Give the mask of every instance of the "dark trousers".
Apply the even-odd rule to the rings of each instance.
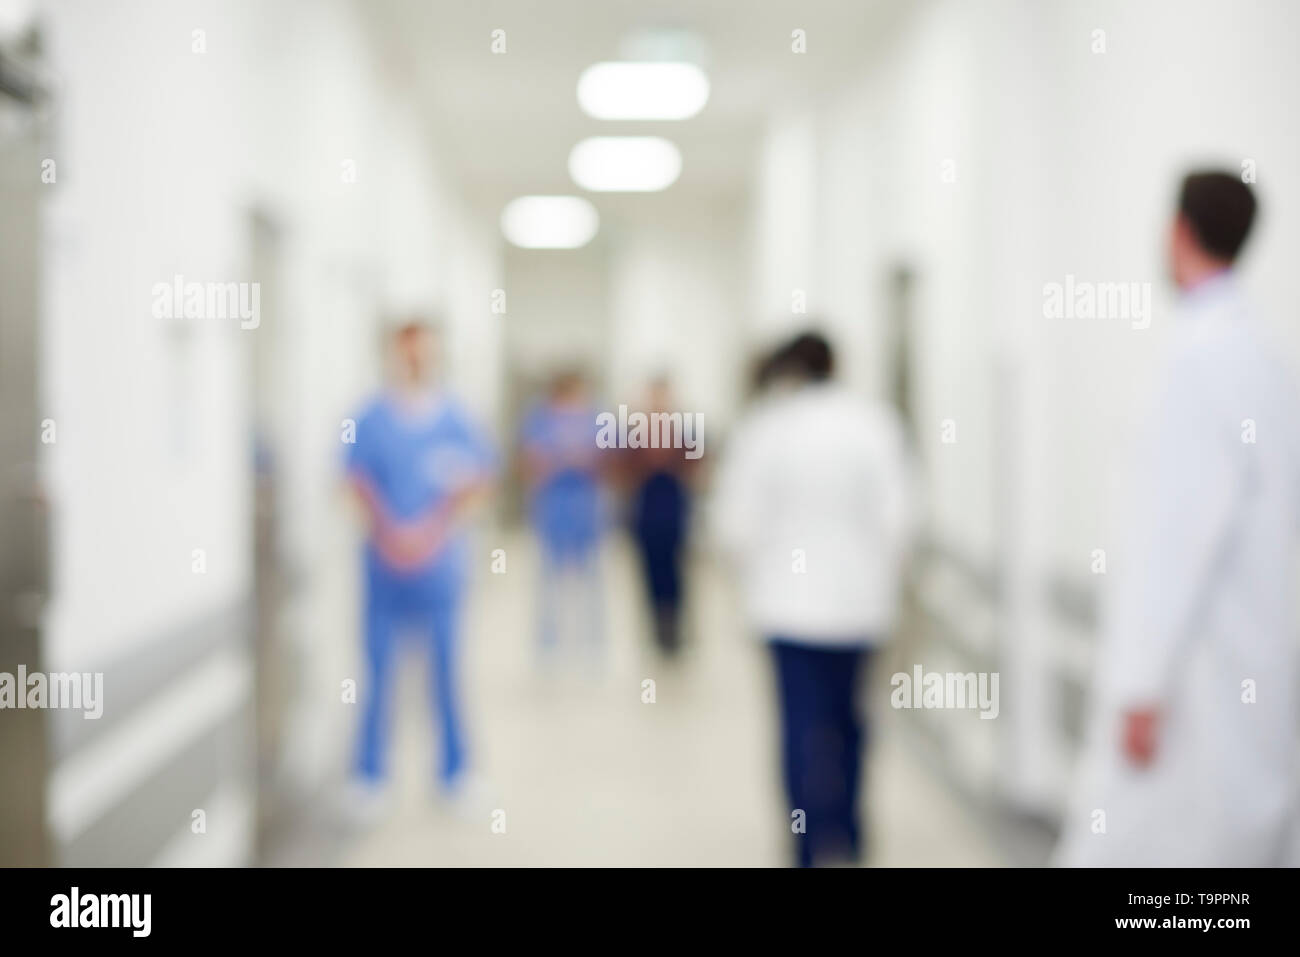
[[[689,501],[685,485],[671,473],[654,473],[643,483],[633,504],[631,527],[641,559],[644,576],[655,622],[656,640],[665,651],[674,651],[680,639],[680,618],[683,594],[682,579],[682,555],[685,543]]]
[[[861,850],[858,804],[865,726],[856,709],[856,686],[871,651],[865,647],[816,647],[776,637],[771,640],[777,675],[781,715],[783,777],[788,801],[788,817],[795,839],[797,863],[804,868],[818,864],[857,861]]]

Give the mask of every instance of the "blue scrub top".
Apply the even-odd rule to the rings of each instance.
[[[411,519],[442,503],[458,488],[496,473],[498,459],[487,436],[454,400],[441,396],[429,408],[416,411],[402,407],[394,397],[385,395],[370,402],[357,420],[355,441],[347,451],[347,470],[370,481],[387,511],[398,520]],[[463,578],[468,562],[468,539],[460,532],[423,568],[404,578]],[[368,567],[372,580],[397,576],[382,560],[370,542],[366,549]]]
[[[564,466],[544,479],[533,489],[530,512],[539,535],[550,550],[566,553],[581,553],[595,544],[600,532],[600,489],[595,464],[587,466]],[[596,451],[599,430],[594,408],[565,408],[543,403],[533,408],[524,419],[521,438],[525,451],[545,463]]]

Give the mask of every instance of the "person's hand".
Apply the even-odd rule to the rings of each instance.
[[[376,528],[374,540],[379,554],[390,567],[401,573],[410,573],[429,564],[447,544],[457,523],[474,503],[488,491],[489,483],[478,481],[463,484],[451,491],[440,504],[415,520],[406,522],[382,521]]]
[[[413,522],[401,523],[389,523],[377,530],[375,541],[376,547],[386,564],[398,572],[409,573],[427,565],[438,553],[446,542],[449,525],[442,510],[437,510]]]
[[[398,573],[410,573],[428,564],[445,545],[450,533],[454,500],[430,511],[416,519],[408,521],[397,520],[388,511],[371,481],[363,474],[353,475],[352,484],[370,519],[370,539],[383,562]]]
[[[1158,745],[1160,714],[1159,709],[1152,707],[1129,709],[1122,714],[1122,749],[1125,756],[1132,764],[1140,768],[1149,767],[1155,756]]]
[[[424,551],[418,538],[410,527],[393,525],[376,531],[374,538],[374,545],[381,558],[390,569],[402,573],[408,573],[418,568],[422,563]]]
[[[450,492],[442,508],[440,520],[448,525],[464,519],[478,503],[490,494],[492,483],[488,478],[479,477],[461,483]]]

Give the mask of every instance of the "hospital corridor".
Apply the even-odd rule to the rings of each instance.
[[[635,609],[635,573],[627,548],[610,548],[610,644],[599,661],[579,658],[573,671],[538,672],[531,653],[527,608],[538,570],[525,536],[506,537],[507,554],[519,554],[521,566],[489,581],[470,614],[473,636],[466,667],[475,736],[483,743],[483,764],[494,788],[484,808],[506,810],[506,833],[493,833],[438,802],[426,780],[432,753],[423,675],[417,672],[402,690],[394,765],[401,769],[395,808],[378,829],[358,835],[339,822],[327,800],[309,810],[303,827],[289,829],[264,862],[273,866],[626,866],[782,866],[784,818],[775,790],[777,768],[769,752],[771,682],[720,581],[702,585],[694,628],[713,637],[683,662],[666,662],[647,647]],[[874,812],[872,862],[881,866],[997,866],[1012,862],[975,813],[953,797],[896,728],[885,733],[868,778]],[[655,680],[654,703],[643,702],[642,681]],[[1009,852],[1033,856],[1033,842]]]
[[[241,872],[253,909],[324,887],[360,895],[413,893],[392,869],[846,869],[887,917],[902,900],[999,907],[1051,893],[1099,921],[1249,888],[1160,877],[1170,868],[1276,870],[1300,861],[1300,132],[1300,3],[1270,0],[0,0],[0,869],[41,897],[55,931],[108,919],[94,894],[154,888],[159,936],[186,906],[164,895]],[[1143,893],[1102,869],[1106,898],[1076,895],[1090,869],[1155,868]],[[261,876],[282,869],[341,869],[322,885]],[[917,885],[916,870],[980,872],[960,885]]]

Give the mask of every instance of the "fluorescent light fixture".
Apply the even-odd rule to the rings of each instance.
[[[570,175],[579,186],[594,192],[652,192],[665,189],[678,179],[682,163],[679,149],[670,141],[660,137],[592,137],[579,142],[570,153],[568,164]]]
[[[706,74],[696,65],[684,62],[600,62],[588,67],[579,77],[576,96],[583,111],[593,118],[605,120],[685,120],[699,113],[708,100],[710,86]]]
[[[596,234],[599,224],[599,216],[593,205],[582,197],[561,195],[555,196],[533,195],[515,198],[502,211],[500,222],[502,231],[509,242],[518,247],[530,249],[574,249],[586,245]]]

